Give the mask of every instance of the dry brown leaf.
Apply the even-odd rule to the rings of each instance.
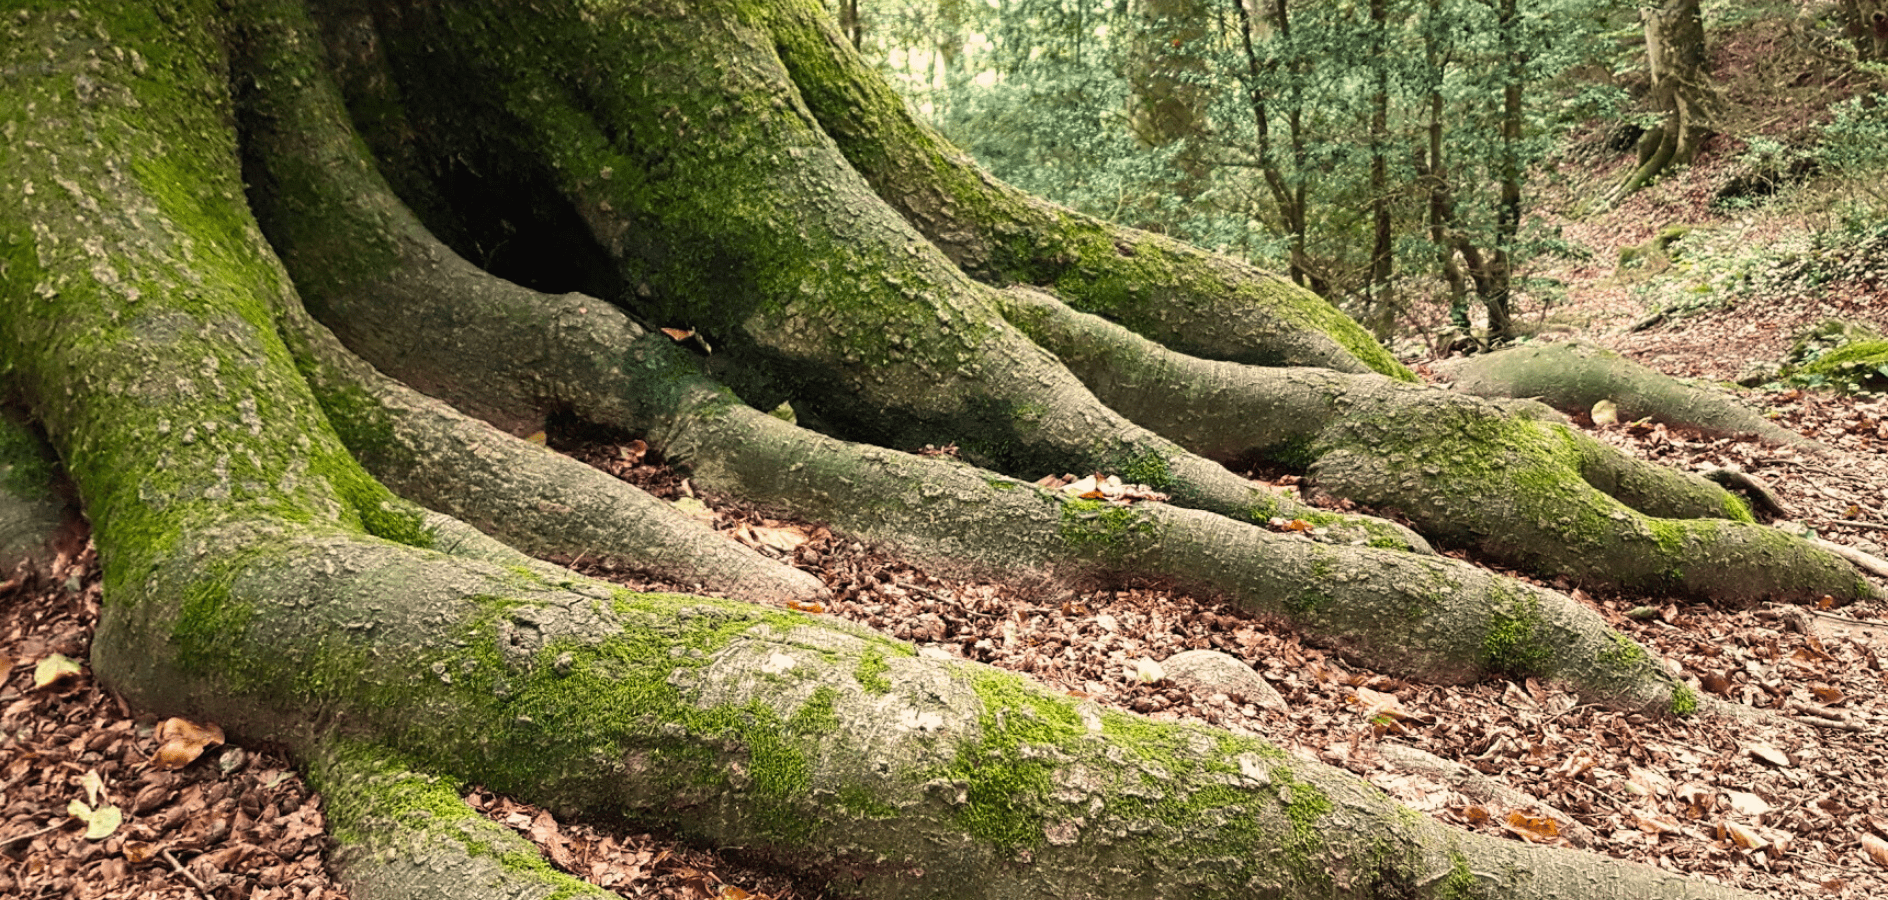
[[[1861,847],[1865,855],[1879,866],[1888,867],[1888,841],[1871,834],[1863,834],[1861,838]]]
[[[207,747],[223,744],[225,738],[222,729],[214,724],[201,725],[182,718],[173,717],[158,724],[153,736],[160,742],[160,746],[152,758],[153,767],[162,770],[172,770],[182,768],[198,758]]]
[[[1719,827],[1719,838],[1728,840],[1740,847],[1750,850],[1760,850],[1769,846],[1769,842],[1760,835],[1752,828],[1733,821],[1725,820]]]
[[[542,446],[547,445],[548,439],[547,433],[543,430],[539,430],[528,435],[523,438],[526,442]]]
[[[812,614],[823,614],[826,610],[825,604],[815,602],[805,602],[797,600],[789,600],[786,604],[787,608],[797,611]]]
[[[1753,744],[1746,748],[1748,753],[1753,757],[1768,764],[1780,767],[1789,767],[1793,765],[1791,758],[1784,752],[1768,745],[1759,743]]]
[[[1773,807],[1756,794],[1728,789],[1724,794],[1728,797],[1731,809],[1743,815],[1754,817],[1759,817],[1771,811]]]
[[[1663,834],[1679,834],[1682,830],[1682,826],[1676,818],[1667,814],[1634,809],[1631,813],[1634,823],[1642,830],[1648,833]]]
[[[126,860],[134,865],[140,865],[153,859],[157,854],[159,848],[151,843],[140,841],[128,841],[123,844],[122,850]]]
[[[104,786],[103,781],[96,768],[87,771],[81,778],[80,782],[87,795],[87,803],[96,806]]]
[[[1629,785],[1640,787],[1642,795],[1658,796],[1669,793],[1673,790],[1674,782],[1668,777],[1658,772],[1639,766],[1631,766],[1629,772]]]
[[[549,811],[541,809],[531,821],[526,833],[528,838],[544,850],[554,864],[567,871],[572,870],[576,862],[555,819]]]
[[[682,341],[694,336],[695,332],[691,329],[680,329],[665,327],[660,329],[661,332],[676,341]]]
[[[1847,698],[1840,689],[1831,686],[1818,684],[1811,686],[1810,690],[1812,695],[1816,697],[1818,701],[1826,705],[1834,705],[1842,702]]]
[[[741,537],[745,543],[768,547],[784,552],[790,553],[807,542],[811,538],[803,529],[796,527],[755,526],[744,524],[737,530],[737,535]]]

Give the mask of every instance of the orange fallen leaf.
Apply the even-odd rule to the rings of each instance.
[[[1551,842],[1560,836],[1560,825],[1554,818],[1543,816],[1531,816],[1518,812],[1510,812],[1504,823],[1504,829],[1516,834],[1527,840],[1535,842]]]
[[[1727,820],[1720,825],[1719,834],[1720,839],[1727,839],[1738,846],[1751,850],[1760,850],[1769,846],[1769,842],[1758,834],[1752,828]]]
[[[691,329],[680,329],[664,327],[659,330],[673,340],[678,341],[685,340],[693,336],[695,332]]]
[[[822,603],[814,602],[804,602],[796,600],[789,600],[786,605],[790,609],[811,614],[821,614],[825,612],[825,607]]]

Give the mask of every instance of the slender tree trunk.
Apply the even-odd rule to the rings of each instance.
[[[838,0],[837,16],[840,30],[855,49],[861,48],[863,40],[863,24],[859,7],[859,0]]]
[[[1375,333],[1380,341],[1387,341],[1393,333],[1399,309],[1394,293],[1393,277],[1394,265],[1391,191],[1388,178],[1390,82],[1391,61],[1388,56],[1387,0],[1370,0],[1369,13],[1372,29],[1372,56],[1375,80],[1370,116],[1371,166],[1370,179],[1373,215],[1373,238],[1368,295]]]
[[[1467,281],[1458,263],[1450,169],[1444,158],[1444,146],[1446,102],[1443,91],[1452,56],[1452,48],[1443,41],[1442,0],[1429,0],[1423,30],[1426,76],[1429,80],[1426,98],[1426,147],[1417,154],[1424,186],[1429,239],[1434,249],[1438,269],[1447,283],[1451,324],[1465,334],[1470,330]]]
[[[1521,144],[1524,124],[1523,91],[1527,56],[1518,33],[1521,27],[1516,0],[1501,0],[1498,26],[1504,77],[1502,81],[1501,142],[1498,176],[1499,189],[1494,247],[1478,285],[1480,297],[1487,311],[1490,341],[1506,341],[1512,334],[1513,287],[1519,229],[1522,210],[1522,181]]]

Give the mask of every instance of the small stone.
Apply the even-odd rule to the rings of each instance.
[[[1275,688],[1247,664],[1226,653],[1209,650],[1189,650],[1168,658],[1161,665],[1169,681],[1185,688],[1199,696],[1218,694],[1241,698],[1257,706],[1288,712],[1289,707]]]

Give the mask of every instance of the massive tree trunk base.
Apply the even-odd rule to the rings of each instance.
[[[785,392],[847,437],[909,442],[999,436],[977,456],[1009,474],[816,434],[762,414],[704,373],[704,363],[597,298],[521,289],[446,251],[387,191],[330,88],[305,9],[293,0],[101,3],[17,10],[0,51],[0,107],[10,179],[0,185],[0,357],[73,476],[95,528],[108,598],[93,649],[97,674],[141,708],[220,721],[235,736],[288,746],[334,796],[340,867],[364,897],[584,894],[506,835],[472,819],[453,788],[474,781],[560,811],[655,822],[699,843],[747,848],[823,881],[834,896],[1176,898],[1215,895],[1371,898],[1737,898],[1749,895],[1638,866],[1467,834],[1412,814],[1351,776],[1246,736],[1116,713],[978,664],[934,659],[856,626],[737,600],[633,593],[531,560],[512,545],[565,552],[588,545],[763,600],[818,596],[804,577],[720,544],[660,506],[373,373],[350,353],[507,429],[523,431],[555,413],[642,432],[706,483],[920,554],[992,569],[1103,579],[1153,574],[1234,599],[1403,673],[1452,681],[1494,672],[1545,675],[1617,707],[1686,714],[1698,701],[1649,654],[1567,598],[1429,555],[1413,532],[1362,516],[1331,517],[1325,543],[1269,532],[1254,521],[1312,512],[1250,484],[1114,409],[1015,322],[1025,319],[953,261],[872,188],[858,143],[840,146],[843,81],[882,92],[804,2],[569,4],[372,4],[355,62],[389,39],[385,77],[415,98],[403,176],[426,181],[429,147],[531,184],[585,225],[621,301],[666,324],[695,326],[721,350],[705,364],[757,399]],[[1698,558],[1723,570],[1684,589],[1792,595],[1854,573],[1824,568],[1804,543],[1751,535],[1715,489],[1597,452],[1524,412],[1363,376],[1325,377],[1311,475],[1366,500],[1397,485],[1460,520],[1550,541],[1571,516],[1623,567]],[[1209,326],[1160,316],[1276,295],[1277,279],[1178,246],[1072,218],[983,181],[1045,248],[1088,242],[1105,256],[1049,256],[1037,280],[1111,309],[1176,343],[1211,344]],[[1039,470],[1109,470],[1168,489],[1177,504],[1114,505],[1074,499],[1018,480]],[[1354,372],[1387,366],[1345,353],[1334,311],[1282,293],[1290,310],[1262,320]],[[1450,495],[1441,464],[1460,454],[1478,493]],[[1468,517],[1495,483],[1511,484],[1519,505]],[[418,184],[447,213],[475,216],[456,191]],[[307,320],[303,296],[347,347]],[[940,180],[976,174],[953,156]]]

